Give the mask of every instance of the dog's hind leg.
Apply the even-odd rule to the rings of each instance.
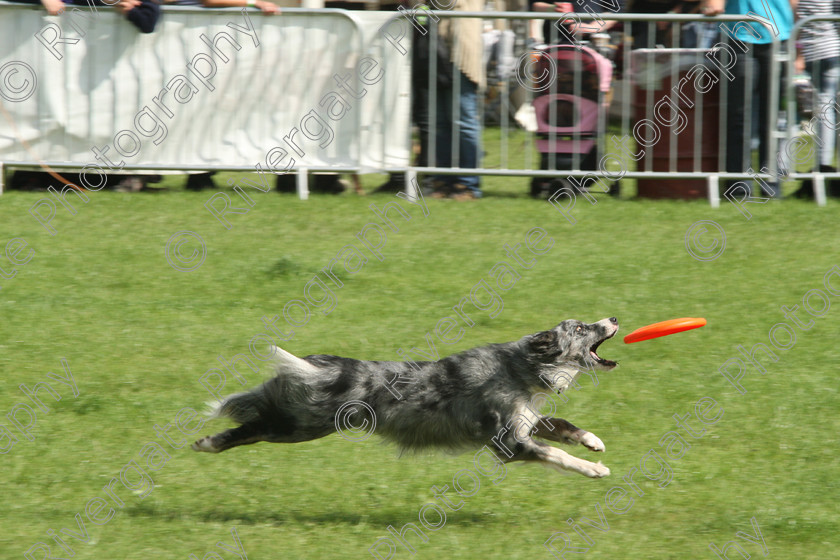
[[[523,461],[532,461],[539,462],[556,469],[576,472],[591,478],[599,478],[611,475],[609,468],[600,463],[594,463],[575,457],[564,451],[539,441],[531,440],[522,444],[515,455],[504,462]]]
[[[287,424],[279,426],[276,424],[267,426],[260,422],[253,422],[244,424],[236,428],[229,429],[212,436],[207,436],[198,440],[190,446],[193,450],[214,453],[218,453],[234,447],[262,442],[275,443],[296,443],[315,440],[335,432],[334,424],[329,423],[322,426],[312,426],[305,429],[300,427],[294,427]]]
[[[570,444],[579,443],[593,451],[600,452],[604,451],[605,447],[602,441],[592,433],[584,430],[561,418],[547,417],[541,417],[540,421],[535,425],[536,431],[532,432],[532,436],[556,442]]]
[[[262,441],[271,441],[270,436],[264,433],[261,429],[254,425],[245,424],[236,428],[229,429],[212,436],[207,436],[198,440],[192,444],[191,448],[196,451],[200,451],[212,453],[218,453],[234,447],[256,443]]]

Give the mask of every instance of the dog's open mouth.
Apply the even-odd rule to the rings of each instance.
[[[597,353],[598,347],[605,341],[613,337],[616,331],[611,334],[600,340],[593,345],[589,350],[590,356],[597,364],[608,367],[613,367],[617,365],[617,362],[601,358]]]

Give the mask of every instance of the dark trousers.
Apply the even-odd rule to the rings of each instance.
[[[416,32],[412,52],[412,72],[411,77],[412,89],[411,120],[418,127],[420,146],[420,151],[414,165],[420,167],[425,167],[429,165],[429,121],[428,106],[429,98],[428,53],[421,49],[428,49],[428,41],[418,40]]]
[[[769,164],[769,157],[777,156],[768,152],[768,118],[777,113],[778,107],[769,107],[771,59],[771,44],[746,44],[749,52],[743,53],[737,46],[733,46],[738,55],[738,61],[731,70],[734,78],[727,86],[727,123],[726,172],[743,172],[752,166],[751,147],[753,116],[753,111],[747,108],[748,100],[750,107],[758,104],[759,162],[761,168]]]

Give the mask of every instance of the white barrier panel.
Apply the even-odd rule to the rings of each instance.
[[[255,10],[166,9],[155,33],[143,35],[112,9],[103,8],[50,17],[41,8],[1,5],[0,10],[0,104],[0,162],[45,162],[101,165],[105,169],[126,166],[192,166],[196,169],[252,168],[259,162],[274,169],[340,167],[369,171],[409,164],[409,59],[394,49],[373,48],[379,28],[393,13],[287,10],[269,17]]]

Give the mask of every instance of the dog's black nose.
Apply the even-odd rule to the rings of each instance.
[[[618,321],[616,317],[613,317],[609,318],[609,320],[610,322],[616,325],[618,324]]]

